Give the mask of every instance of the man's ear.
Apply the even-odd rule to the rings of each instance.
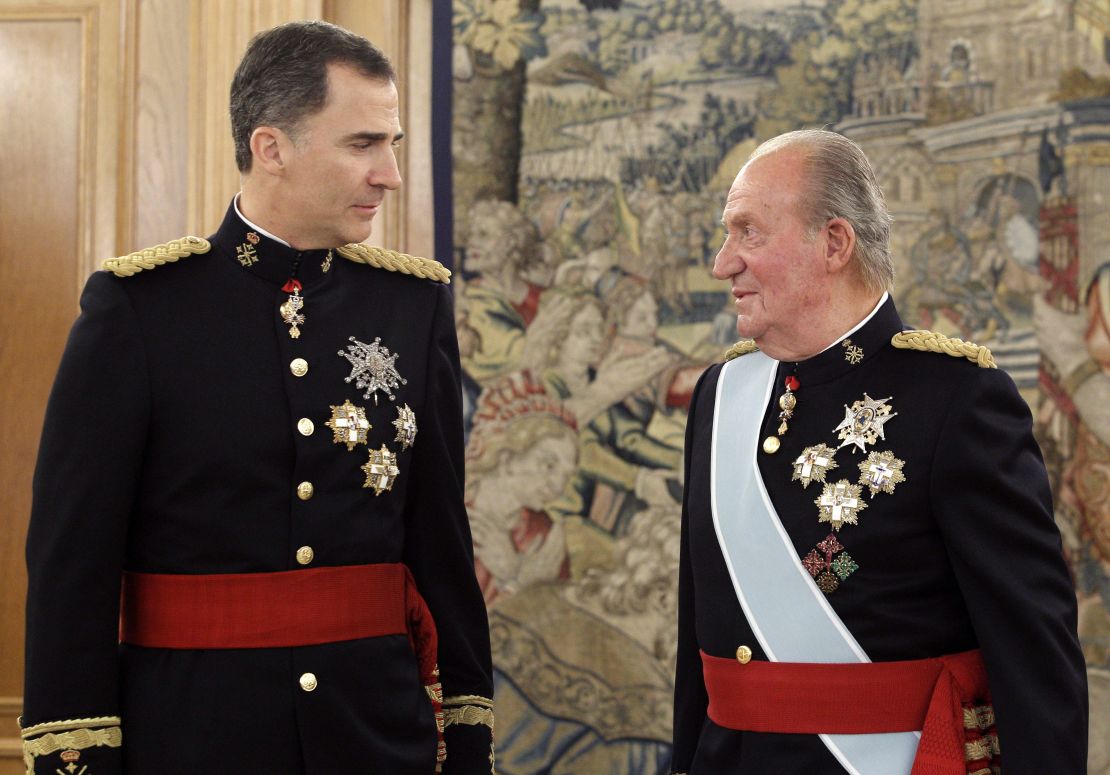
[[[850,262],[853,255],[856,242],[856,237],[853,226],[843,218],[837,217],[829,220],[826,225],[826,266],[829,273],[835,273],[844,269]]]
[[[252,170],[258,168],[272,175],[279,175],[283,174],[292,144],[287,135],[280,129],[270,126],[259,126],[253,130],[250,140],[250,147],[253,159]]]

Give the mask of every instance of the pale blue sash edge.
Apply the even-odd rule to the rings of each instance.
[[[715,397],[711,459],[711,510],[716,534],[739,603],[763,651],[771,661],[826,663],[871,661],[848,630],[802,564],[768,496],[758,468],[757,454],[762,417],[773,388],[778,363],[759,351],[728,362],[721,369]],[[857,735],[818,735],[833,755],[851,775],[897,775],[910,772],[920,736],[919,732]],[[722,476],[721,461],[735,461],[736,476]]]

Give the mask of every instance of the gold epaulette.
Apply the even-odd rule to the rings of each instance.
[[[987,347],[964,341],[958,338],[950,338],[942,334],[927,330],[909,330],[894,335],[890,341],[895,348],[941,353],[956,357],[963,357],[975,363],[982,368],[998,368],[990,351]]]
[[[724,358],[726,362],[736,358],[756,351],[759,349],[754,340],[748,339],[737,341],[726,352]]]
[[[449,284],[451,272],[439,262],[434,260],[405,254],[359,243],[351,243],[337,249],[338,253],[349,260],[388,270]]]
[[[101,268],[120,277],[127,277],[147,269],[152,269],[167,263],[175,262],[181,258],[189,255],[206,253],[211,249],[211,245],[207,240],[192,236],[187,236],[182,238],[136,252],[125,256],[108,259],[102,263]]]

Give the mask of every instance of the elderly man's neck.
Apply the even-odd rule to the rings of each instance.
[[[836,343],[875,312],[885,292],[871,290],[857,286],[850,288],[841,288],[830,292],[824,303],[800,311],[789,332],[769,331],[766,336],[756,338],[756,343],[765,354],[779,361],[803,361],[819,354]]]

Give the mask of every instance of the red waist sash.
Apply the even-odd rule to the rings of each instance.
[[[412,625],[426,620],[434,635],[434,624],[406,566],[400,563],[329,567],[268,573],[215,574],[205,575],[123,573],[120,639],[138,646],[175,649],[217,649],[301,646],[411,632]]]
[[[704,679],[709,698],[708,715],[715,724],[732,729],[759,732],[810,734],[852,734],[923,731],[911,775],[943,775],[972,772],[989,765],[998,752],[997,737],[994,728],[986,672],[979,650],[928,659],[892,662],[836,664],[752,661],[747,664],[702,653]]]
[[[139,646],[172,649],[236,649],[303,646],[396,634],[407,634],[417,659],[419,671],[435,715],[438,736],[437,773],[444,759],[442,694],[437,663],[437,632],[430,612],[408,568],[400,562],[261,573],[189,575],[124,572],[122,577],[120,641]]]

